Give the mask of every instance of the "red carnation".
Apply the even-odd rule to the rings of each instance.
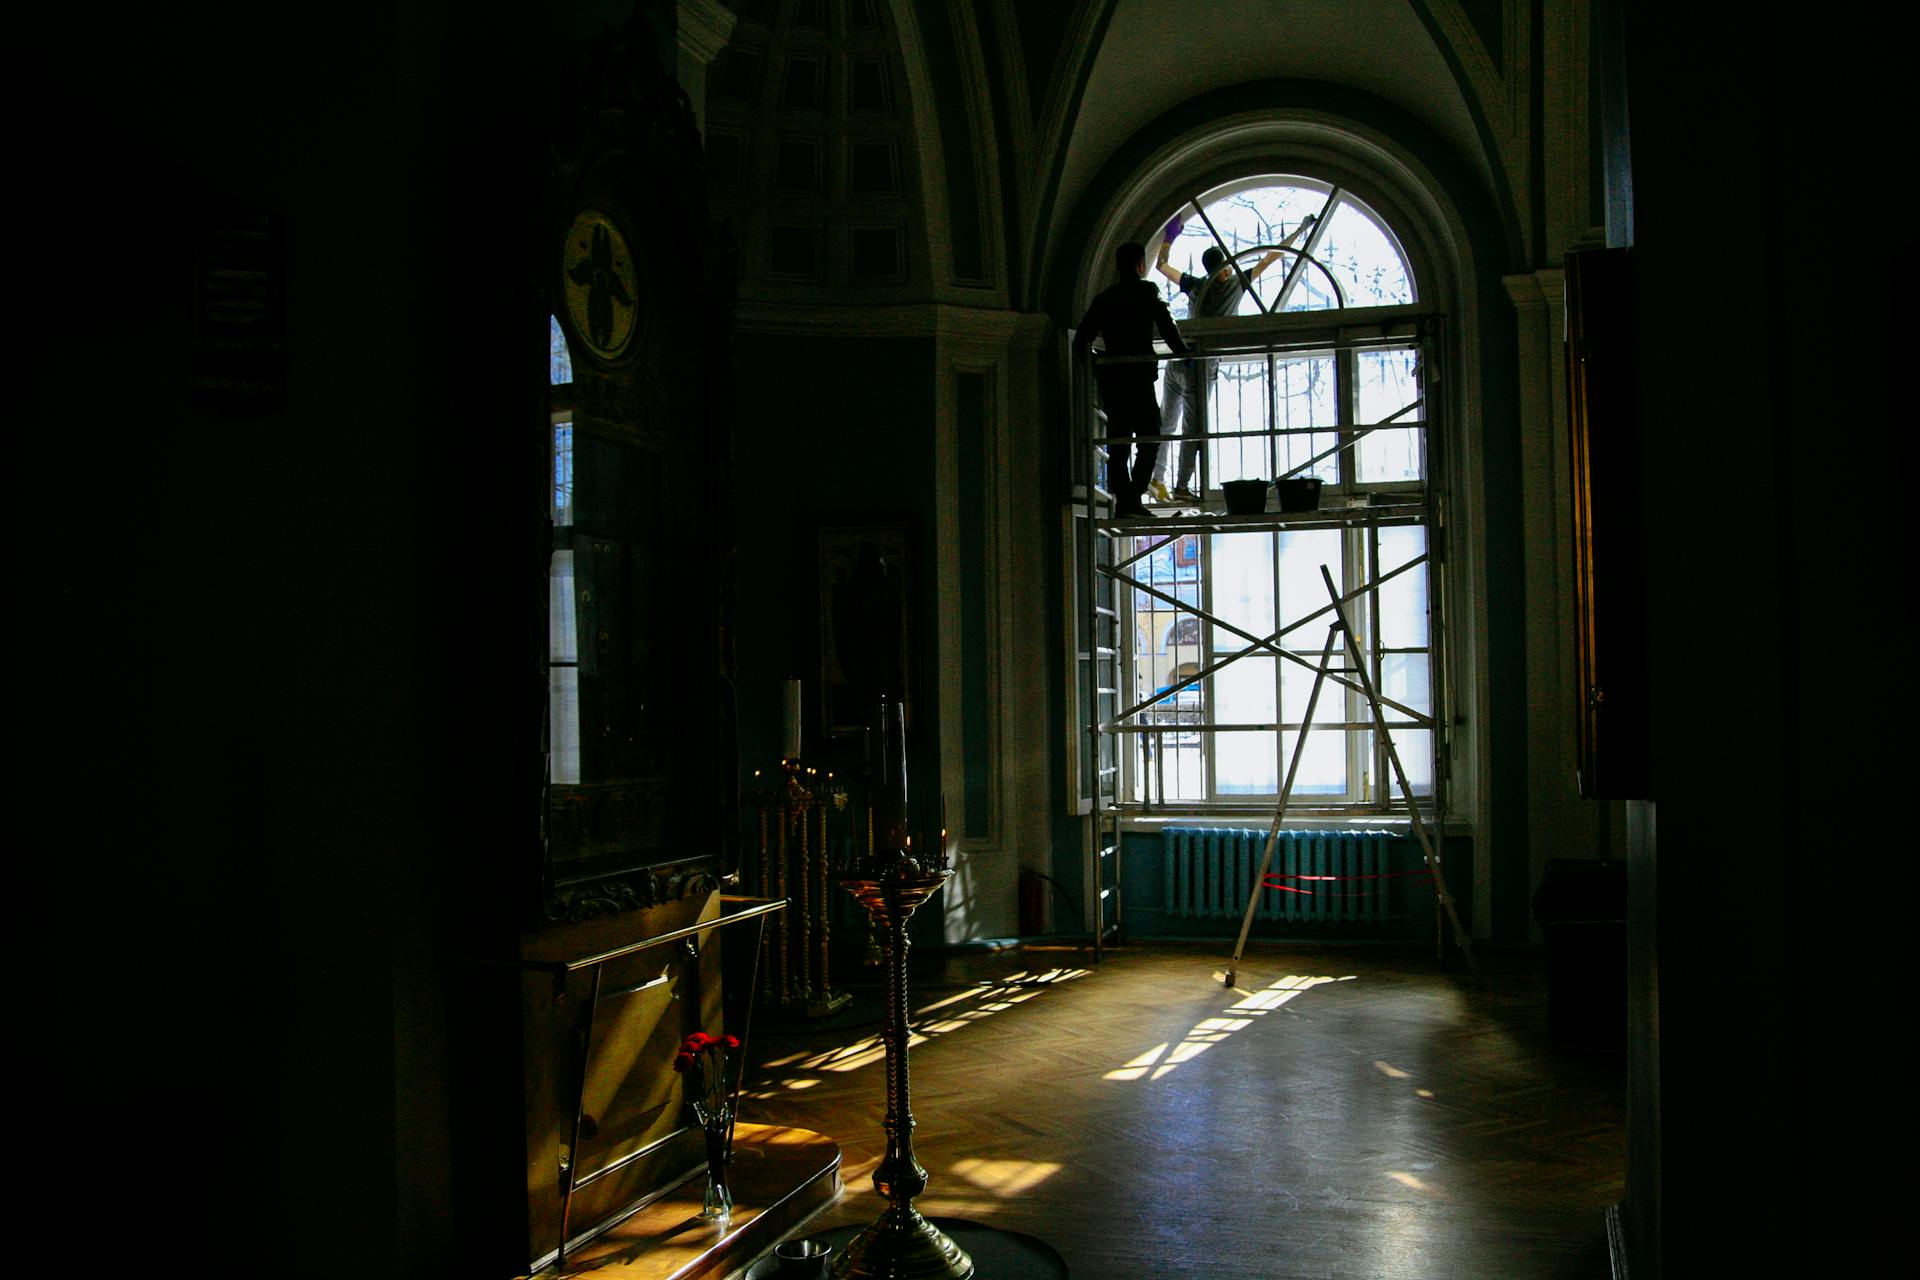
[[[704,1128],[730,1120],[732,1090],[738,1073],[737,1055],[742,1043],[739,1037],[729,1034],[718,1036],[696,1030],[682,1040],[674,1059],[674,1069],[687,1078],[687,1094]]]

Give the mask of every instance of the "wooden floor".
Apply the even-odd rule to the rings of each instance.
[[[933,1180],[920,1208],[1041,1236],[1063,1254],[1076,1280],[1195,1277],[1321,1277],[1510,1280],[1608,1276],[1602,1213],[1624,1190],[1623,1060],[1560,1057],[1547,1044],[1543,962],[1533,953],[1482,954],[1483,978],[1440,973],[1429,954],[1397,948],[1251,948],[1234,991],[1221,986],[1219,950],[1142,947],[1110,951],[1096,971],[1081,951],[1005,953],[954,963],[915,982],[912,1075],[917,1154]],[[870,1220],[881,1208],[869,1176],[882,1151],[883,1073],[875,1041],[878,1001],[862,997],[831,1031],[757,1033],[741,1118],[819,1130],[841,1143],[846,1194],[809,1229]]]

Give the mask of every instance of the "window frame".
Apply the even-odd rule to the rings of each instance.
[[[1450,755],[1441,504],[1447,491],[1444,404],[1432,395],[1433,373],[1444,357],[1444,318],[1437,305],[1421,296],[1417,272],[1399,234],[1364,202],[1352,198],[1399,253],[1413,301],[1394,305],[1278,311],[1181,321],[1182,332],[1215,356],[1235,353],[1268,360],[1268,405],[1277,395],[1271,380],[1275,359],[1326,352],[1334,372],[1334,423],[1297,430],[1331,436],[1335,475],[1323,491],[1323,510],[1347,510],[1348,500],[1417,505],[1417,518],[1371,518],[1371,505],[1340,527],[1342,587],[1376,690],[1385,668],[1397,654],[1423,654],[1427,664],[1425,721],[1388,711],[1388,728],[1422,732],[1430,745],[1426,785],[1415,784],[1420,808],[1446,812]],[[1198,684],[1200,777],[1199,793],[1168,801],[1149,776],[1153,766],[1164,767],[1165,752],[1146,752],[1147,731],[1111,731],[1144,711],[1145,685],[1159,684],[1152,657],[1141,670],[1139,590],[1122,582],[1114,585],[1131,601],[1118,612],[1132,621],[1121,661],[1121,686],[1134,692],[1103,729],[1087,723],[1084,666],[1076,670],[1074,741],[1099,746],[1104,735],[1116,739],[1119,774],[1107,804],[1116,816],[1233,814],[1273,809],[1298,730],[1287,728],[1282,688],[1284,658],[1274,662],[1274,790],[1265,792],[1221,792],[1217,740],[1223,722],[1206,723],[1219,702],[1213,567],[1215,538],[1249,536],[1249,525],[1234,524],[1230,531],[1198,533],[1202,609]],[[1365,352],[1411,350],[1417,479],[1361,479],[1360,372]],[[1406,810],[1361,694],[1346,690],[1338,719],[1328,717],[1323,690],[1315,733],[1340,725],[1347,759],[1345,790],[1333,799],[1295,795],[1289,812],[1333,816],[1389,816]],[[1422,528],[1425,547],[1410,570],[1425,578],[1425,644],[1381,646],[1381,584],[1363,575],[1380,564],[1381,529],[1391,524]],[[1279,593],[1279,534],[1295,528],[1328,526],[1272,517],[1253,525],[1268,537],[1270,570],[1276,584],[1273,627],[1284,630]],[[1341,192],[1337,184],[1266,172],[1222,184],[1200,198],[1285,183]],[[1085,479],[1098,464],[1093,451],[1081,450],[1072,514],[1088,516]],[[1075,768],[1077,811],[1086,812],[1103,799],[1082,767]],[[1178,629],[1187,612],[1169,607],[1153,613],[1155,633]],[[1119,564],[1132,562],[1139,547],[1130,536],[1117,542]],[[1202,451],[1201,476],[1211,476],[1217,440]],[[1090,574],[1083,552],[1088,540],[1075,536],[1078,574]],[[1266,253],[1267,246],[1252,245],[1233,255],[1237,261]],[[1272,443],[1283,439],[1270,417],[1262,434]],[[1169,651],[1164,664],[1172,672],[1186,654]],[[1074,418],[1085,440],[1090,408]],[[1174,724],[1185,724],[1192,708],[1181,703]],[[1168,528],[1151,533],[1155,540],[1185,535]],[[1346,584],[1372,583],[1370,590],[1350,592]],[[1217,393],[1219,379],[1208,376],[1208,395]],[[1395,732],[1396,744],[1406,756],[1404,733]],[[1268,459],[1277,459],[1280,445],[1269,443]],[[1306,660],[1317,666],[1318,641]],[[1266,474],[1286,474],[1276,462]]]

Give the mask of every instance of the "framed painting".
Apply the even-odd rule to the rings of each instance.
[[[821,525],[817,535],[820,675],[820,724],[827,737],[857,737],[865,732],[878,700],[884,693],[901,699],[909,727],[913,721],[910,608],[913,574],[910,527],[904,521],[850,525]]]

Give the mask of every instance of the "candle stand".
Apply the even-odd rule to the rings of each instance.
[[[759,892],[763,897],[789,900],[791,907],[763,940],[760,999],[785,1013],[824,1018],[848,1004],[851,994],[833,989],[830,976],[828,812],[847,807],[848,794],[829,774],[824,777],[795,758],[787,758],[774,775],[756,771],[753,792],[759,811]]]
[[[880,937],[885,979],[885,1012],[882,1033],[885,1054],[887,1102],[884,1124],[887,1140],[887,1153],[873,1175],[874,1187],[889,1203],[879,1218],[852,1241],[835,1262],[830,1273],[834,1280],[907,1280],[930,1276],[966,1280],[975,1273],[970,1256],[914,1208],[913,1200],[927,1188],[928,1176],[913,1154],[908,1053],[909,1037],[906,967],[908,919],[952,874],[944,868],[923,868],[905,849],[883,848],[866,855],[840,882],[867,910]]]

